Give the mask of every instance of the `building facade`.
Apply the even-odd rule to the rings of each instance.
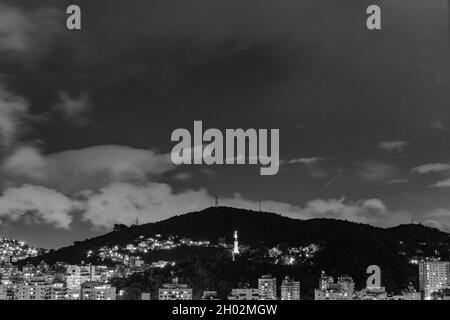
[[[69,292],[63,283],[32,282],[26,283],[18,284],[14,285],[12,289],[13,293],[12,298],[14,300],[67,300],[69,296]]]
[[[243,301],[248,300],[248,301],[255,300],[259,300],[259,289],[255,288],[244,288],[242,289],[232,289],[231,294],[228,298],[228,300],[239,300]]]
[[[88,282],[81,285],[81,300],[116,300],[116,288],[110,286],[112,285],[99,282]]]
[[[174,278],[170,284],[163,284],[162,288],[159,289],[159,300],[192,300],[192,290],[189,286],[188,284],[182,284],[178,283],[178,279]]]
[[[319,289],[315,289],[315,300],[352,300],[354,292],[354,280],[350,277],[339,277],[337,282],[335,282],[333,277],[329,276],[327,276],[323,271],[319,283]]]
[[[80,299],[80,292],[82,284],[89,282],[95,282],[101,279],[97,275],[95,266],[89,265],[68,265],[66,271],[66,285],[70,292],[70,298],[75,300]]]
[[[437,292],[449,283],[450,262],[446,261],[437,261],[433,260],[431,261],[419,261],[418,265],[419,267],[419,288],[423,293],[424,299],[428,300],[432,298],[433,293]]]
[[[295,281],[289,278],[290,277],[285,277],[282,282],[281,289],[281,300],[300,300],[300,283],[299,281]]]
[[[263,275],[259,280],[258,278],[259,299],[262,300],[276,300],[277,298],[277,282],[276,278],[275,278],[270,275]]]

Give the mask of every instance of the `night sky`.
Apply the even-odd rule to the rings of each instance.
[[[41,247],[54,248],[106,232],[116,223],[152,222],[213,205],[216,194],[221,204],[247,208],[271,211],[297,218],[330,217],[382,226],[390,226],[415,221],[450,231],[450,124],[449,13],[447,0],[189,0],[5,1],[0,1],[0,235],[13,237]],[[215,166],[200,165],[173,166],[169,156],[174,143],[170,141],[171,132],[178,128],[193,129],[193,120],[202,120],[205,128],[280,128],[281,171],[275,176],[260,176],[258,165]],[[66,30],[66,6],[77,3],[82,9],[82,31]],[[382,30],[370,31],[366,28],[366,7],[377,3],[382,9]]]

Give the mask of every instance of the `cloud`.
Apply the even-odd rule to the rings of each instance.
[[[24,12],[16,8],[11,7],[0,4],[0,52],[9,50],[14,51],[23,51],[28,49],[29,42],[28,41],[28,33],[33,29],[30,22],[25,15]]]
[[[443,131],[449,131],[450,129],[446,126],[439,120],[437,120],[433,122],[431,126],[432,128],[437,129]]]
[[[353,202],[347,202],[343,199],[315,199],[307,202],[304,207],[297,206],[286,203],[274,201],[262,201],[261,205],[264,212],[268,210],[294,218],[306,219],[319,218],[328,218],[341,219],[359,223],[367,223],[379,226],[390,226],[408,222],[411,218],[410,214],[406,212],[394,212],[389,210],[381,200],[377,199],[364,199]],[[233,198],[221,200],[220,202],[232,206],[251,209],[257,209],[259,206],[259,202],[251,201],[243,198],[238,194]]]
[[[327,187],[328,187],[335,183],[336,181],[344,176],[343,174],[338,174],[336,175],[329,180],[325,182],[324,186]]]
[[[449,188],[450,186],[450,179],[445,179],[447,180],[442,180],[435,183],[436,184],[431,185],[431,187],[440,188]]]
[[[105,227],[110,227],[116,223],[132,224],[138,217],[141,222],[152,222],[162,220],[178,214],[205,208],[212,205],[212,197],[204,190],[190,190],[178,193],[175,193],[169,185],[160,183],[151,183],[141,186],[122,183],[115,183],[94,193],[88,194],[87,199],[85,201],[83,218],[96,226]]]
[[[179,172],[181,173],[177,173],[174,177],[174,180],[183,181],[191,181],[193,178],[193,174],[191,173],[183,172]]]
[[[38,150],[32,147],[20,147],[6,159],[2,167],[2,170],[10,174],[14,175],[18,175],[28,177],[32,180],[44,180],[46,177],[47,161],[44,156],[42,156]]]
[[[391,165],[376,161],[367,161],[369,162],[364,162],[357,165],[356,171],[356,175],[365,180],[378,183],[395,178],[400,174],[400,170],[395,167]]]
[[[21,219],[35,223],[48,223],[60,228],[69,228],[75,214],[80,214],[83,220],[89,222],[94,226],[108,228],[117,223],[132,224],[137,218],[144,223],[153,222],[163,220],[179,214],[203,209],[210,206],[214,203],[214,198],[204,189],[194,190],[190,189],[179,192],[175,192],[170,185],[163,183],[154,183],[136,184],[116,182],[96,191],[86,189],[70,198],[61,193],[51,189],[39,186],[27,185],[15,188],[7,188],[0,198],[0,218],[4,218],[14,221]],[[361,223],[368,223],[380,226],[389,226],[410,221],[410,215],[405,212],[390,212],[380,199],[365,199],[354,202],[345,202],[345,198],[339,199],[317,199],[309,201],[302,207],[284,202],[268,200],[259,202],[244,198],[239,193],[230,197],[219,199],[221,205],[258,210],[260,203],[262,210],[275,212],[290,217],[298,219],[325,218],[344,219],[349,221]]]
[[[6,189],[0,197],[0,217],[8,219],[12,221],[17,221],[23,219],[29,222],[41,224],[42,223],[54,225],[55,227],[68,229],[72,221],[72,217],[69,213],[77,207],[77,203],[71,200],[61,193],[41,186],[25,185],[20,187]]]
[[[408,179],[392,179],[387,181],[383,184],[387,185],[390,185],[403,184],[408,182]]]
[[[342,201],[335,199],[324,200],[320,199],[308,201],[306,207],[302,210],[303,214],[312,217],[321,217],[332,218],[364,223],[376,223],[376,217],[385,215],[387,210],[383,203],[377,199],[362,200],[354,203],[345,203]]]
[[[315,156],[311,157],[304,157],[287,160],[281,160],[280,163],[282,165],[298,165],[302,168],[303,174],[308,177],[314,179],[323,179],[329,177],[329,173],[320,163],[331,159],[333,158],[328,157]],[[339,172],[338,176],[340,177],[343,175]],[[330,184],[334,182],[335,181],[331,181]]]
[[[405,141],[383,141],[385,142],[381,142],[378,144],[378,148],[384,151],[391,153],[398,153],[403,152],[406,148],[406,147],[410,145],[410,143]]]
[[[96,226],[109,227],[116,223],[132,224],[138,216],[140,221],[151,222],[165,219],[177,214],[198,210],[211,206],[214,202],[214,198],[205,190],[188,190],[176,194],[168,184],[152,183],[142,186],[120,183],[116,183],[95,193],[87,192],[84,219],[90,222]],[[342,200],[332,199],[325,200],[321,199],[312,200],[306,203],[305,208],[288,203],[268,200],[259,202],[244,198],[240,194],[236,194],[232,197],[218,199],[221,205],[258,210],[260,204],[263,211],[271,211],[297,219],[326,218],[344,219],[353,222],[368,223],[380,226],[390,226],[410,221],[411,217],[407,212],[390,212],[380,199],[367,199],[346,203]]]
[[[63,115],[65,119],[77,125],[85,125],[88,121],[88,113],[91,108],[91,104],[89,95],[85,92],[81,94],[77,97],[72,97],[64,92],[59,92],[59,99],[60,101],[53,106],[53,111],[59,112]]]
[[[162,220],[181,213],[203,209],[212,205],[215,200],[205,189],[191,190],[175,193],[169,185],[160,183],[150,183],[143,185],[136,185],[124,183],[115,183],[96,192],[84,192],[83,219],[98,227],[110,227],[116,223],[133,224],[137,216],[141,222],[152,222]],[[343,219],[354,222],[375,224],[381,226],[389,226],[410,221],[411,216],[405,212],[390,212],[380,199],[365,199],[354,202],[345,203],[344,200],[330,199],[326,200],[320,199],[311,200],[303,207],[283,202],[267,200],[259,202],[244,198],[238,193],[231,197],[219,198],[220,205],[257,210],[260,204],[263,211],[270,211],[285,215],[296,219],[327,218]]]
[[[450,232],[450,210],[445,208],[439,208],[434,210],[428,214],[424,217],[424,224],[428,225],[432,227],[440,229],[445,231]]]
[[[45,48],[54,35],[61,32],[63,28],[61,28],[59,15],[62,11],[51,8],[42,8],[28,12],[16,7],[0,4],[0,54],[5,53],[13,55],[28,53],[32,53],[35,55]]]
[[[143,181],[149,177],[164,173],[174,168],[168,155],[160,154],[155,151],[138,149],[126,146],[110,145],[94,146],[82,149],[65,151],[52,154],[44,155],[37,149],[33,147],[23,147],[19,148],[5,160],[1,169],[2,175],[11,180],[42,185],[67,192],[79,191],[85,189],[95,190],[117,181]]]
[[[288,164],[305,164],[307,165],[316,163],[328,160],[330,158],[318,157],[320,156],[317,156],[313,157],[309,157],[293,159],[287,161]]]
[[[332,199],[327,200],[317,199],[308,202],[304,211],[307,215],[331,218],[342,219],[354,222],[370,224],[383,227],[396,225],[410,221],[411,216],[408,212],[400,211],[390,211],[380,199],[369,199],[359,200],[355,202],[350,202],[346,203],[340,200]]]
[[[261,209],[264,211],[274,212],[288,216],[298,218],[308,218],[301,215],[301,207],[288,203],[270,200],[256,201],[244,198],[240,193],[237,193],[232,196],[234,197],[221,198],[219,199],[220,205],[247,209],[254,210],[259,210],[259,206],[261,205]]]
[[[29,107],[27,103],[23,98],[13,95],[6,91],[0,86],[0,146],[7,147],[11,146],[15,141],[20,131],[20,126],[24,118],[28,111]]]
[[[429,163],[431,164],[426,164],[414,167],[410,170],[414,173],[420,174],[435,173],[441,172],[450,171],[450,164],[438,163]]]

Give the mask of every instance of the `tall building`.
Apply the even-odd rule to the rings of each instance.
[[[327,275],[323,271],[319,283],[319,289],[315,289],[315,300],[351,300],[353,296],[354,290],[354,283],[352,277],[339,277],[337,282],[335,282],[333,277]]]
[[[171,284],[163,284],[163,287],[159,289],[159,300],[192,300],[192,290],[189,286],[188,284],[179,284],[178,282],[178,278],[174,278]]]
[[[232,289],[231,295],[228,298],[228,300],[242,300],[242,301],[246,300],[250,301],[251,300],[259,300],[259,289],[255,288],[244,288],[242,289]]]
[[[419,268],[419,288],[423,293],[424,299],[428,300],[432,298],[433,293],[437,292],[449,283],[450,277],[450,262],[446,261],[438,261],[434,260],[428,261],[422,261],[424,260],[418,262]]]
[[[68,265],[66,271],[66,285],[70,292],[70,299],[80,299],[80,295],[81,285],[86,282],[95,282],[101,279],[96,273],[96,267],[92,265]]]
[[[270,275],[263,275],[258,281],[259,299],[262,300],[276,300],[277,298],[277,280]]]
[[[281,300],[300,300],[300,282],[292,280],[287,276],[283,279],[281,287]]]

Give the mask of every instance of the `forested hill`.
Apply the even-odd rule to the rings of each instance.
[[[208,240],[215,244],[221,239],[231,244],[234,230],[239,230],[240,244],[273,246],[279,244],[283,244],[295,246],[316,243],[331,247],[337,244],[350,243],[370,243],[380,245],[396,254],[404,248],[408,250],[416,250],[421,245],[431,249],[446,246],[450,243],[449,235],[436,229],[417,224],[402,225],[385,229],[368,225],[333,219],[318,219],[302,220],[288,218],[274,213],[262,212],[226,207],[212,207],[201,211],[179,215],[163,221],[136,226],[116,225],[112,232],[93,238],[77,242],[70,246],[56,250],[26,261],[34,263],[44,260],[48,263],[63,261],[73,263],[79,262],[85,259],[87,251],[97,249],[103,246],[124,245],[131,242],[141,236],[152,237],[156,234],[161,234],[166,236],[173,235],[190,238],[194,240]]]

